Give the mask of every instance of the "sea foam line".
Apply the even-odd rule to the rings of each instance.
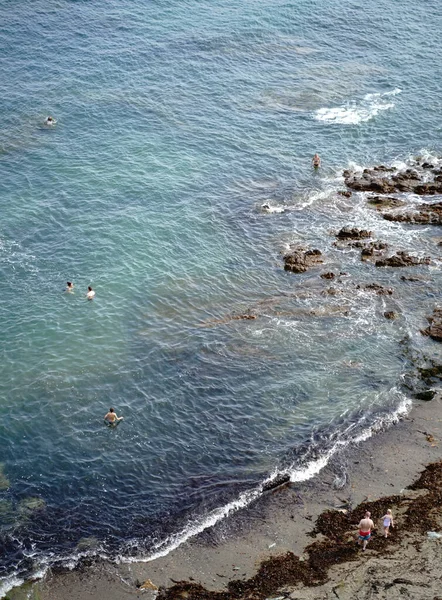
[[[397,409],[391,413],[380,418],[370,426],[365,428],[363,433],[346,440],[337,440],[327,452],[319,458],[312,460],[302,468],[297,467],[280,470],[275,469],[258,487],[241,493],[237,499],[211,511],[207,515],[203,515],[190,522],[180,531],[170,536],[155,546],[152,553],[146,557],[128,557],[120,556],[118,562],[126,563],[139,562],[150,562],[167,555],[178,547],[205,530],[212,527],[225,518],[247,506],[260,497],[268,485],[277,479],[288,475],[290,482],[301,482],[310,479],[316,475],[325,467],[336,452],[351,444],[363,442],[370,438],[374,434],[398,421],[401,417],[409,412],[413,401],[404,396]]]
[[[329,107],[318,109],[314,114],[314,118],[319,121],[338,124],[357,124],[368,121],[374,117],[380,112],[394,107],[395,103],[391,101],[391,97],[395,96],[401,92],[401,89],[395,88],[394,90],[383,93],[374,93],[366,94],[361,101],[351,101],[340,107],[328,108]]]
[[[301,482],[310,479],[316,475],[325,467],[336,452],[352,444],[359,443],[367,440],[374,434],[398,421],[401,417],[409,412],[413,402],[408,398],[404,397],[396,410],[391,413],[380,418],[370,426],[365,428],[363,433],[346,440],[337,440],[330,449],[317,459],[312,460],[301,468],[297,467],[280,470],[275,469],[257,488],[242,492],[238,498],[221,507],[217,508],[189,523],[180,531],[170,536],[155,546],[152,553],[146,557],[125,557],[120,555],[115,561],[119,563],[150,562],[167,555],[193,537],[216,524],[230,515],[249,505],[261,496],[269,484],[280,478],[287,476],[291,482]],[[0,599],[12,588],[23,584],[26,581],[13,575],[0,581]],[[33,575],[33,579],[42,579],[50,565],[46,565]],[[76,560],[71,561],[68,568],[75,568]],[[102,558],[106,558],[105,554],[99,553]]]

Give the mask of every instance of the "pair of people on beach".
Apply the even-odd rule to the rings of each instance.
[[[89,287],[88,285],[88,290],[86,296],[87,300],[92,300],[95,296],[95,292],[90,285]],[[69,293],[73,293],[74,291],[74,285],[73,283],[68,281],[67,283],[66,292]]]
[[[361,545],[362,543],[362,550],[365,551],[372,534],[372,531],[375,527],[373,522],[371,519],[371,514],[368,510],[365,514],[364,518],[360,521],[358,526],[359,530],[358,544]],[[387,538],[389,534],[389,530],[390,526],[394,527],[392,511],[388,509],[386,514],[382,517],[384,532],[384,537]]]

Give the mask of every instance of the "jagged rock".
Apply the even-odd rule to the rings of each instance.
[[[398,208],[407,204],[403,201],[398,199],[390,196],[382,197],[384,196],[375,195],[377,196],[372,196],[367,199],[367,203],[376,207],[380,209],[394,208]]]
[[[396,313],[393,311],[386,311],[385,313],[384,311],[384,316],[386,319],[393,320],[397,317]]]
[[[383,218],[390,221],[399,222],[407,222],[419,224],[442,225],[442,202],[435,203],[428,203],[415,206],[413,212],[399,213],[398,214],[392,213],[387,213],[383,214]]]
[[[337,192],[337,194],[345,197],[348,198],[352,196],[352,192],[351,191],[347,191],[341,190]]]
[[[403,267],[414,266],[424,264],[430,264],[430,257],[425,257],[421,259],[411,256],[406,252],[402,251],[398,251],[396,254],[390,257],[380,259],[375,262],[375,267],[383,267],[387,266],[392,267]]]
[[[430,324],[429,327],[421,331],[422,334],[428,336],[437,341],[442,342],[442,308],[434,308],[432,317],[427,317]]]
[[[388,248],[388,244],[381,242],[370,242],[370,243],[362,245],[361,258],[363,260],[372,256],[377,252],[382,252]]]
[[[368,169],[364,169],[363,173],[345,170],[344,175],[346,185],[351,189],[358,191],[366,192],[371,191],[383,194],[388,194],[394,192],[411,192],[422,195],[433,195],[438,193],[442,193],[442,181],[439,181],[438,177],[440,173],[436,166],[428,163],[421,163],[417,162],[414,169],[410,168],[405,171],[400,171],[393,168],[375,167]],[[425,169],[425,181],[423,181],[424,171]]]
[[[284,269],[287,271],[291,271],[295,273],[302,273],[307,271],[310,267],[315,266],[323,262],[322,258],[322,253],[317,249],[304,251],[300,249],[295,250],[283,256],[284,264]]]
[[[339,240],[356,239],[362,239],[371,237],[372,233],[371,231],[363,230],[357,228],[343,227],[336,236]]]
[[[335,274],[332,272],[321,273],[320,277],[324,279],[333,279],[335,278]]]
[[[389,288],[385,288],[385,287],[379,284],[375,283],[370,283],[372,284],[367,284],[364,286],[358,285],[357,284],[356,289],[363,289],[377,291],[375,292],[379,295],[392,295],[393,293],[393,289]]]

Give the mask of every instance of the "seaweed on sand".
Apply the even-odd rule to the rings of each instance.
[[[284,588],[294,587],[298,584],[309,586],[321,585],[327,581],[329,567],[338,564],[358,560],[359,554],[355,544],[355,530],[359,521],[367,510],[378,517],[384,514],[388,508],[393,508],[394,512],[401,510],[406,520],[406,530],[421,533],[438,528],[437,511],[442,504],[442,461],[428,465],[417,480],[408,489],[413,490],[426,490],[426,493],[413,499],[406,496],[393,496],[385,497],[373,502],[364,502],[348,513],[331,510],[324,511],[317,519],[313,534],[321,534],[324,538],[315,541],[304,549],[309,559],[303,560],[290,552],[269,559],[261,563],[258,573],[248,580],[237,580],[229,582],[227,591],[217,592],[209,591],[199,584],[182,581],[167,589],[161,588],[157,600],[264,600]],[[401,539],[402,533],[395,533],[394,537],[387,539],[374,537],[369,546],[381,554],[388,553],[391,546]]]

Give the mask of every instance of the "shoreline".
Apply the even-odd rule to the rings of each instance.
[[[304,482],[286,484],[264,493],[259,499],[184,543],[164,557],[151,561],[116,564],[105,561],[93,561],[89,567],[85,563],[72,571],[49,572],[44,579],[30,587],[28,583],[7,593],[8,598],[15,600],[26,597],[41,600],[115,600],[138,597],[155,597],[157,592],[140,589],[140,585],[149,580],[157,588],[161,588],[160,597],[175,598],[173,588],[178,582],[200,585],[199,597],[204,599],[204,594],[219,592],[226,598],[233,597],[226,591],[229,582],[250,580],[256,575],[262,562],[291,553],[303,557],[305,548],[312,543],[312,531],[319,516],[329,510],[350,511],[362,503],[372,502],[384,497],[407,496],[407,487],[415,481],[426,466],[442,458],[439,442],[442,438],[442,393],[429,402],[415,401],[411,411],[395,424],[364,441],[350,446],[335,454],[319,474]],[[352,558],[365,563],[380,553],[369,546],[363,560],[359,554]],[[339,578],[349,567],[344,563],[336,567]],[[421,538],[434,548],[438,543]],[[383,516],[372,514],[375,519]]]

